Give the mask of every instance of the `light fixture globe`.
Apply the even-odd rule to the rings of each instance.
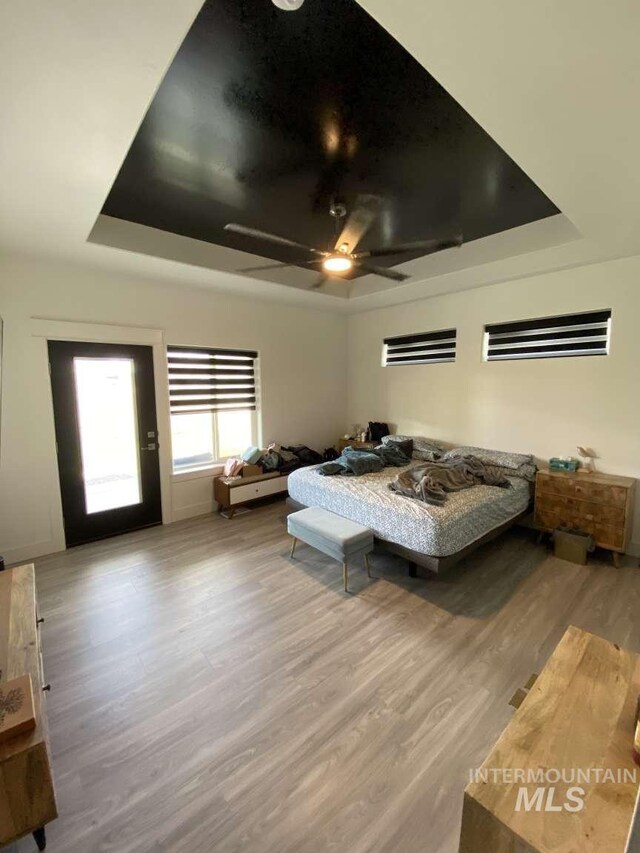
[[[353,261],[348,255],[340,253],[329,255],[323,262],[323,268],[327,271],[340,273],[349,271],[353,265]]]
[[[286,11],[295,11],[299,9],[303,4],[304,0],[272,0],[273,3],[279,8]]]

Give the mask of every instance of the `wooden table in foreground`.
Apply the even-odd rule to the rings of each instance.
[[[36,606],[34,567],[31,564],[0,572],[0,690],[4,682],[29,673],[32,681],[36,722],[36,729],[0,743],[0,846],[13,841],[28,833],[32,833],[40,851],[46,846],[44,825],[58,816],[57,812],[51,767],[45,706],[45,692],[39,638],[39,623]]]
[[[640,772],[631,758],[637,699],[640,688],[640,657],[614,644],[574,627],[570,626],[480,770],[498,769],[499,781],[474,779],[465,790],[460,843],[460,853],[610,853],[623,853],[631,824],[638,787],[632,776],[640,777]],[[592,771],[591,783],[546,781],[525,783],[509,779],[509,770],[538,771]],[[526,810],[520,787],[526,787],[530,805],[538,787],[544,788],[539,807]],[[584,807],[570,812],[577,802],[566,793],[576,785],[584,790]],[[595,781],[595,769],[612,770],[616,781]],[[620,770],[629,771],[626,780],[617,781]],[[515,809],[520,796],[520,810]]]

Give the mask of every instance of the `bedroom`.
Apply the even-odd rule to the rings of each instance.
[[[410,577],[410,560],[377,544],[369,557],[372,579],[356,558],[345,595],[339,560],[300,543],[292,560],[284,492],[228,520],[216,512],[213,481],[222,471],[221,418],[208,435],[211,464],[179,467],[172,426],[166,347],[258,353],[253,382],[257,402],[242,431],[242,445],[330,448],[357,424],[386,421],[391,432],[444,444],[534,455],[538,467],[590,446],[598,474],[634,479],[640,476],[639,335],[640,225],[636,46],[640,22],[631,4],[539,6],[403,3],[400,10],[377,0],[305,3],[290,12],[265,2],[56,3],[28,0],[0,12],[2,85],[0,312],[3,321],[0,441],[0,550],[7,568],[34,563],[41,633],[57,819],[46,823],[47,849],[311,851],[450,851],[460,849],[465,787],[517,713],[508,701],[550,660],[571,624],[635,654],[640,653],[640,500],[629,517],[620,568],[607,550],[597,549],[583,566],[555,558],[549,537],[518,524],[442,573]],[[147,348],[153,359],[154,423],[143,431],[157,458],[156,526],[68,548],[49,360],[49,342]],[[343,201],[350,226],[365,228],[360,249],[430,240],[463,242],[435,252],[379,257],[384,270],[410,276],[400,283],[369,272],[318,283],[299,250],[224,231],[233,222],[323,249],[336,241],[331,205]],[[610,311],[604,355],[486,361],[485,326]],[[456,330],[455,361],[383,367],[384,339]],[[21,853],[35,848],[34,826],[0,837]],[[328,89],[346,112],[317,112]],[[241,269],[289,262],[295,267],[241,273]],[[589,717],[578,703],[575,729]],[[439,122],[431,134],[430,98]],[[232,52],[247,50],[247,69]]]

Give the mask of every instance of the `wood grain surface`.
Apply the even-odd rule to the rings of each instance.
[[[640,656],[602,638],[570,626],[504,732],[481,766],[483,770],[502,769],[510,773],[546,770],[565,778],[552,776],[550,783],[525,783],[514,778],[485,781],[477,778],[465,790],[460,853],[483,853],[487,850],[514,851],[524,849],[544,853],[623,853],[629,832],[638,788],[638,772],[632,757],[632,743],[640,684]],[[541,788],[546,799],[551,793],[551,808],[532,809],[518,808],[518,799],[524,788],[531,797]],[[585,807],[577,809],[566,793],[580,789]],[[577,770],[593,774],[593,779],[578,780]],[[600,771],[611,772],[607,780]],[[565,801],[572,809],[564,809]]]
[[[35,590],[34,569],[31,564],[0,572],[0,669],[0,684],[4,687],[7,683],[26,675],[31,678],[35,726],[22,734],[0,742],[0,845],[41,827],[56,817],[56,801],[50,765],[50,753],[39,641]]]
[[[106,540],[36,561],[38,592],[43,616],[45,666],[52,688],[48,703],[60,818],[47,827],[49,853],[148,853],[236,853],[452,853],[458,849],[463,795],[470,769],[480,765],[515,711],[507,704],[514,691],[540,670],[570,623],[593,632],[640,652],[640,570],[628,560],[618,571],[604,559],[583,567],[553,559],[532,532],[515,529],[475,552],[443,578],[410,579],[403,559],[375,553],[370,557],[373,579],[353,571],[347,595],[336,562],[309,548],[290,559],[284,505],[279,501],[228,521],[209,516]],[[32,839],[24,839],[11,851],[33,851]]]

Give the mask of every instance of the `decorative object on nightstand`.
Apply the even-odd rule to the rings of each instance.
[[[579,465],[579,461],[571,457],[560,458],[558,457],[553,457],[549,459],[549,469],[555,471],[559,471],[574,472],[578,470]]]
[[[542,531],[552,532],[560,528],[568,528],[592,535],[596,546],[612,551],[614,563],[617,567],[627,545],[633,517],[635,479],[594,472],[587,478],[577,473],[549,470],[540,470],[536,478],[534,521],[536,527]]]
[[[588,447],[578,446],[577,449],[578,453],[582,460],[582,467],[578,470],[582,473],[586,474],[595,472],[595,465],[593,460],[597,457],[595,451]]]

